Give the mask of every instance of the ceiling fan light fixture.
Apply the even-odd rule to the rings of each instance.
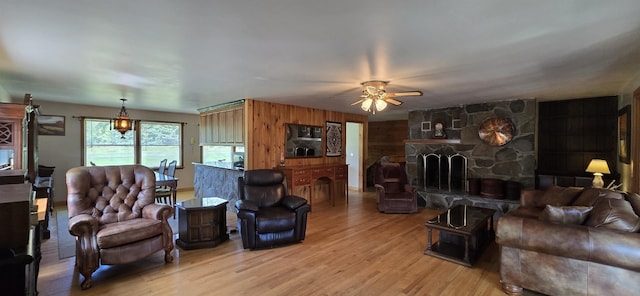
[[[125,104],[126,99],[122,97],[122,106],[119,113],[118,113],[117,117],[111,120],[111,127],[121,133],[121,139],[125,139],[125,135],[127,131],[132,130],[133,125],[131,120],[126,109]]]
[[[368,98],[362,102],[361,108],[362,110],[367,112],[370,111],[371,107],[371,106],[373,103],[373,99],[369,98]]]
[[[377,111],[381,111],[385,109],[386,108],[388,104],[384,100],[380,99],[378,99],[377,101],[376,99],[375,106]]]
[[[366,81],[361,83],[362,87],[362,94],[358,100],[351,104],[352,105],[361,104],[361,109],[366,112],[371,112],[374,114],[378,111],[383,111],[390,104],[397,106],[401,105],[403,102],[399,100],[395,99],[395,97],[414,96],[421,96],[424,94],[420,91],[408,91],[387,93],[385,89],[389,81],[373,80],[371,81]]]

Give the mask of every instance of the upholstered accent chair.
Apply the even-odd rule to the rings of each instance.
[[[173,262],[171,253],[174,247],[172,230],[167,220],[173,213],[172,206],[155,204],[155,177],[152,169],[139,165],[124,165],[122,166],[97,166],[72,168],[66,172],[68,214],[69,218],[68,228],[70,233],[76,237],[76,266],[84,278],[80,288],[87,289],[92,286],[92,273],[102,264],[109,265],[130,263],[147,257],[158,251],[164,250],[164,262]]]
[[[374,180],[377,193],[378,211],[386,213],[413,213],[417,212],[417,191],[415,186],[409,185],[407,175],[404,167],[398,163],[385,162],[380,164],[376,169]]]
[[[238,177],[239,198],[236,202],[238,228],[242,239],[243,247],[247,249],[257,249],[270,248],[281,245],[299,242],[305,239],[307,215],[310,210],[310,206],[304,198],[298,196],[288,195],[285,183],[285,176],[282,171],[269,169],[245,170],[243,177]]]

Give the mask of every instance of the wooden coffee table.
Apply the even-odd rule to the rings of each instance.
[[[424,252],[424,254],[457,263],[468,267],[472,267],[477,258],[482,254],[485,249],[493,240],[495,235],[493,227],[493,216],[496,210],[463,205],[457,205],[425,223],[428,234],[428,245]],[[436,244],[432,243],[432,230],[435,229],[439,231],[439,238]]]

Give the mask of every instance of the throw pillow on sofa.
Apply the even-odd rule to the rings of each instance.
[[[592,206],[601,198],[605,198],[624,199],[624,195],[620,192],[610,190],[602,188],[585,188],[575,201],[573,201],[572,205],[577,206]]]
[[[550,205],[547,205],[540,215],[538,220],[547,221],[552,223],[569,224],[575,224],[579,225],[583,224],[589,215],[592,210],[592,207],[574,206],[563,206],[559,207]]]
[[[560,206],[569,206],[579,195],[583,190],[583,188],[577,187],[562,187],[554,185],[545,190],[541,197],[535,200],[533,206],[542,208],[547,205]]]
[[[584,225],[595,227],[600,227],[617,230],[632,232],[638,232],[640,229],[640,217],[636,214],[628,201],[621,199],[602,198],[597,201]]]

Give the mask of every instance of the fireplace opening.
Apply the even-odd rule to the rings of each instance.
[[[421,154],[417,155],[417,172],[418,186],[422,189],[430,189],[445,190],[451,192],[467,192],[467,175],[468,159],[463,155],[458,153],[450,155],[433,153]]]

